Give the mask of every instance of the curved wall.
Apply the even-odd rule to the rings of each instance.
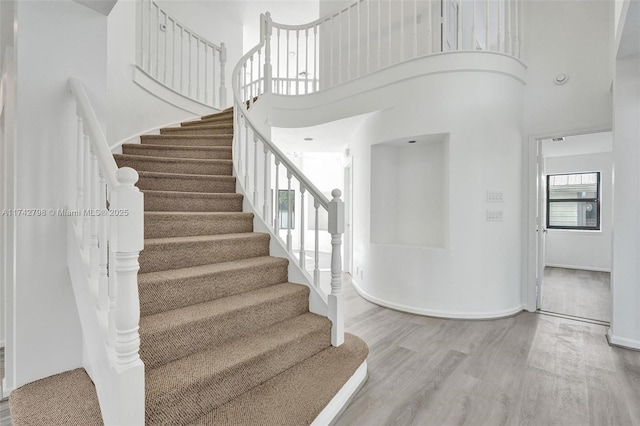
[[[368,89],[366,79],[385,80],[380,76],[371,76],[354,83],[361,86],[359,94],[350,94],[348,84],[336,91],[334,102],[329,101],[331,93],[317,94],[326,98],[320,102],[311,95],[304,100],[273,99],[277,106],[271,116],[271,124],[280,125],[293,121],[291,102],[298,102],[307,120],[315,120],[345,111],[354,114],[378,110],[362,123],[349,147],[353,158],[353,177],[354,281],[359,292],[371,301],[400,310],[434,316],[469,318],[488,318],[509,315],[522,310],[521,275],[522,213],[521,208],[522,162],[522,117],[523,81],[519,74],[525,67],[511,59],[490,54],[459,53],[433,57],[413,66],[417,72],[403,77],[401,68],[394,70],[395,82],[375,88],[373,82]],[[430,220],[436,217],[442,236],[413,239],[424,242],[413,246],[411,238],[394,235],[393,227],[406,216],[418,221],[420,211]],[[439,177],[418,172],[407,173],[408,168],[416,166],[406,149],[432,143],[440,144],[440,148],[415,155],[439,155]],[[440,188],[434,202],[441,203],[440,216],[422,202],[415,205],[397,200],[403,192],[415,192],[418,197],[423,197],[435,188]],[[376,157],[388,158],[387,147],[396,147],[404,160],[380,162]],[[417,225],[416,233],[434,233],[434,226],[423,222]],[[487,221],[488,211],[502,213],[502,221]],[[488,192],[502,193],[502,202],[488,201]],[[399,203],[398,208],[389,210],[384,198],[390,203]],[[434,159],[424,157],[424,168]],[[410,139],[419,140],[416,145],[405,144]],[[390,179],[392,188],[380,188]],[[420,208],[418,214],[404,209]],[[394,210],[395,218],[387,214]]]

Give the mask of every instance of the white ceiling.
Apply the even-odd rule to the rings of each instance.
[[[357,116],[351,117],[319,125],[301,128],[272,128],[271,139],[284,153],[305,152],[336,152],[343,153],[352,141],[353,136],[364,120],[368,118],[370,114],[364,114]],[[305,141],[304,138],[313,138],[313,141]]]
[[[595,133],[565,137],[565,140],[561,142],[555,142],[551,140],[543,140],[543,153],[544,157],[557,157],[611,152],[613,147],[612,132],[602,132],[600,133]]]

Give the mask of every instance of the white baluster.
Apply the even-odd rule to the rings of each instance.
[[[488,51],[490,50],[490,33],[489,29],[490,19],[489,14],[490,16],[490,1],[486,0],[485,11],[485,27],[486,33],[485,46],[485,50]]]
[[[351,33],[351,14],[352,6],[349,6],[347,16],[348,21],[347,30],[347,82],[351,77],[351,40],[352,42]]]
[[[418,55],[418,19],[417,4],[417,0],[414,0],[413,5],[413,58],[417,57]]]
[[[176,29],[176,25],[175,20],[171,19],[172,23],[172,56],[171,79],[171,88],[175,88],[176,84],[175,79],[175,75],[176,53],[176,39],[175,35]]]
[[[333,84],[335,71],[334,66],[334,41],[335,25],[335,21],[333,16],[332,15],[330,19],[331,21],[331,34],[330,39],[331,37],[330,48],[330,64],[329,68],[330,72],[329,78],[330,76],[329,87],[333,87]]]
[[[473,0],[473,12],[472,21],[473,19],[472,26],[472,35],[471,50],[476,50],[477,30],[477,1],[479,0]]]
[[[180,62],[179,60],[180,66],[180,92],[184,94],[184,68],[183,64],[184,60],[184,28],[180,26]]]
[[[432,9],[433,5],[431,0],[427,0],[427,36],[428,40],[427,49],[427,54],[431,54],[433,51],[433,44],[434,38],[432,26]]]
[[[358,1],[357,4],[357,65],[356,76],[360,77],[361,73],[361,40],[360,36],[361,32],[361,1]]]
[[[108,227],[109,215],[101,215],[99,218],[99,237],[98,241],[99,247],[99,289],[98,293],[99,297],[99,308],[105,312],[108,308],[109,294],[108,271]],[[106,211],[107,205],[107,187],[103,172],[99,168],[99,209]]]
[[[287,85],[286,94],[290,96],[290,86],[288,83],[289,79],[290,67],[290,43],[289,30],[286,30],[286,77]]]
[[[272,68],[271,59],[272,53],[271,48],[272,26],[272,21],[269,11],[266,14],[266,21],[265,48],[265,63],[264,68],[265,88],[264,93],[272,93],[273,90],[272,85]]]
[[[277,71],[277,79],[279,80],[281,77],[280,71],[280,67],[281,59],[280,60],[281,53],[280,32],[280,28],[277,28],[277,65],[276,63]],[[279,94],[283,94],[279,85],[276,85],[276,93]]]
[[[266,143],[263,142],[264,164],[264,173],[263,180],[264,184],[263,193],[263,218],[266,224],[270,223],[269,218],[269,211],[270,213],[269,202],[270,197],[269,194],[270,184],[269,175],[270,161],[269,151]]]
[[[314,259],[314,287],[319,288],[320,273],[319,266],[319,209],[320,205],[317,199],[314,198],[315,218],[315,226],[314,232],[315,236]]]
[[[305,86],[304,94],[306,94],[310,93],[308,84],[309,68],[309,33],[308,29],[309,28],[305,29],[305,69],[304,73],[305,75],[305,83],[304,88]]]
[[[399,62],[403,61],[405,57],[405,45],[404,22],[405,18],[404,13],[404,1],[401,1],[400,4],[400,53]]]
[[[196,54],[196,91],[195,98],[198,100],[202,99],[201,98],[200,81],[200,55],[201,57],[200,50],[200,39],[196,37],[196,50],[195,48]]]
[[[338,26],[339,24],[338,39],[338,83],[342,83],[342,34],[343,20],[343,16],[342,11],[340,11],[337,16],[339,17],[339,21]]]
[[[287,188],[287,249],[290,254],[292,251],[292,235],[291,233],[293,221],[292,220],[293,213],[292,208],[292,203],[291,188],[291,184],[292,174],[290,170],[287,170],[288,187]]]
[[[98,304],[99,292],[99,285],[98,281],[99,277],[99,265],[100,261],[99,242],[99,227],[98,220],[100,212],[99,211],[99,194],[100,190],[99,185],[98,164],[96,156],[92,148],[91,152],[90,181],[91,212],[90,221],[91,232],[90,265],[90,276],[94,286],[96,301]]]
[[[90,216],[86,213],[90,211],[91,207],[91,164],[90,141],[89,137],[86,133],[84,136],[84,146],[85,144],[83,164],[84,178],[83,180],[85,188],[84,201],[84,205],[82,235],[82,247],[85,255],[89,255],[91,230],[90,225]]]
[[[151,22],[152,18],[151,17],[152,11],[151,13],[152,4],[151,0],[149,0],[148,7],[148,21],[149,25],[148,32],[148,42],[147,63],[147,73],[148,71],[151,75],[151,53],[152,49],[151,45],[152,41],[152,27]]]
[[[250,73],[249,77],[250,83],[250,88],[249,86],[250,91],[249,108],[253,106],[254,98],[254,83],[253,76],[254,60],[254,56],[253,54],[250,58]]]
[[[296,87],[296,95],[299,95],[299,65],[300,61],[299,40],[299,30],[296,30],[296,73],[295,77]]]
[[[512,22],[511,15],[512,11],[511,9],[510,0],[505,0],[505,25],[506,29],[505,48],[505,53],[511,55],[513,54],[512,49],[512,45],[511,22]]]
[[[382,31],[381,22],[381,6],[382,0],[377,0],[377,20],[378,42],[378,63],[377,70],[381,69],[382,65],[381,57],[382,53],[381,36]],[[370,13],[370,1],[367,4],[367,33],[369,38],[370,28],[370,21],[369,17]],[[368,40],[367,55],[367,72],[369,72],[369,61],[370,57],[369,44]]]
[[[263,67],[262,64],[262,51],[261,49],[257,52],[258,56],[257,67],[258,75],[256,87],[256,96],[258,97],[263,93],[263,89],[262,72]]]
[[[185,32],[188,34],[189,40],[188,45],[189,53],[188,58],[189,56],[188,67],[188,96],[192,96],[192,42],[192,35],[189,31]]]
[[[155,30],[156,38],[156,45],[155,68],[155,74],[154,76],[157,80],[159,77],[159,53],[160,55],[159,45],[160,33],[159,35],[160,14],[160,10],[159,6],[155,5],[154,5],[156,9],[156,32]]]
[[[314,81],[314,91],[318,91],[319,89],[318,85],[319,83],[319,79],[317,73],[317,66],[318,56],[317,47],[318,43],[317,38],[317,34],[319,25],[315,25],[317,26],[314,26],[314,75],[313,73]]]
[[[217,92],[216,91],[216,54],[217,50],[215,46],[211,46],[212,55],[211,64],[212,69],[211,86],[212,86],[211,91],[211,105],[215,104],[217,97],[218,103],[218,107],[221,108],[227,106],[223,104],[221,98],[216,96]]]
[[[253,203],[254,207],[258,207],[258,146],[258,138],[256,133],[254,132],[253,138],[254,146],[254,150],[253,173]]]
[[[304,202],[305,188],[301,182],[300,187],[300,222],[299,226],[300,232],[300,248],[299,261],[300,267],[304,270],[306,270],[305,245],[305,213]]]
[[[391,56],[392,50],[392,12],[391,1],[389,1],[388,4],[388,23],[387,21],[388,27],[388,65],[392,64]]]
[[[248,125],[246,117],[244,121],[245,129],[245,144],[244,148],[245,154],[245,160],[244,181],[244,187],[245,191],[248,191],[249,175],[249,134]]]
[[[76,210],[80,211],[84,206],[84,150],[85,148],[84,139],[83,120],[79,114],[77,117],[77,162],[76,179],[77,189]],[[77,226],[81,224],[81,216],[76,216],[75,221]]]
[[[164,37],[164,55],[163,59],[164,63],[163,70],[163,81],[166,86],[167,80],[167,55],[168,57],[167,50],[168,46],[167,37],[167,14],[164,12],[161,13],[164,15],[164,25],[165,29],[163,37]]]
[[[462,26],[462,16],[463,10],[462,8],[463,6],[461,2],[457,5],[457,39],[456,48],[458,51],[462,50],[463,43]]]
[[[497,2],[497,40],[496,51],[501,52],[502,50],[501,44],[502,40],[502,33],[501,12],[501,2]]]
[[[274,196],[275,200],[274,205],[275,212],[274,217],[274,221],[273,226],[275,235],[279,237],[279,232],[280,228],[279,224],[280,216],[279,188],[279,168],[280,162],[278,158],[274,156],[275,170],[275,191]]]
[[[331,332],[331,344],[334,346],[340,346],[344,341],[344,314],[342,288],[342,266],[341,251],[342,235],[344,232],[344,204],[340,198],[342,192],[338,189],[334,189],[332,192],[333,199],[329,202],[328,217],[328,230],[331,235],[331,243],[332,247],[331,258],[331,293],[328,297],[328,315],[333,324]]]
[[[234,138],[236,145],[237,150],[234,151],[234,156],[237,160],[237,174],[236,178],[241,181],[241,174],[243,170],[242,165],[242,133],[241,128],[242,130],[241,122],[244,118],[240,111],[233,111],[237,118],[237,126],[234,126],[234,131],[238,137]]]
[[[242,98],[243,103],[243,108],[247,108],[248,106],[245,101],[248,101],[247,97],[248,93],[247,78],[247,64],[246,61],[243,65],[242,74],[243,87]]]
[[[208,85],[209,76],[208,69],[208,49],[209,47],[207,43],[204,43],[204,104],[208,103],[208,92],[209,94]]]

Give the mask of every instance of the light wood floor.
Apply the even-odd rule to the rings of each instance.
[[[568,315],[610,322],[611,314],[611,303],[610,274],[605,272],[599,272],[550,267],[546,267],[544,272],[543,295],[541,306],[541,310]]]
[[[342,426],[411,425],[541,425],[640,425],[640,352],[609,347],[604,337],[606,327],[527,312],[506,319],[487,321],[444,320],[397,312],[374,305],[359,297],[352,288],[349,279],[345,279],[346,330],[361,336],[369,345],[369,380],[335,424]],[[4,401],[0,406],[0,426],[11,425],[7,418],[8,404]]]
[[[527,312],[506,319],[486,321],[445,320],[402,313],[376,306],[359,297],[349,283],[345,282],[347,330],[362,337],[369,345],[369,380],[335,424],[342,426],[416,425],[640,425],[640,352],[609,347],[605,338],[606,327]]]

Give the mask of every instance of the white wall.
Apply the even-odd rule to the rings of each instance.
[[[601,231],[564,230],[549,229],[546,238],[545,262],[547,266],[603,271],[611,271],[611,254],[613,206],[612,165],[612,153],[595,154],[546,158],[545,162],[546,174],[555,174],[589,172],[601,172]]]
[[[612,121],[612,95],[610,90],[613,78],[612,58],[613,34],[613,2],[603,0],[587,1],[573,1],[569,0],[551,1],[542,0],[521,2],[524,6],[524,61],[528,66],[525,94],[524,127],[527,135],[566,133],[582,130],[610,129]],[[556,85],[553,78],[560,73],[568,74],[569,80],[565,85]]]
[[[68,156],[74,157],[71,144],[75,141],[75,108],[68,84],[69,76],[75,76],[83,81],[99,118],[104,126],[106,114],[106,71],[107,17],[73,1],[31,1],[17,3],[17,71],[16,119],[15,166],[14,173],[5,183],[15,188],[14,208],[64,209],[67,195]],[[14,236],[12,251],[15,255],[13,275],[8,283],[7,301],[9,318],[6,355],[7,387],[11,389],[31,381],[81,366],[82,335],[66,262],[66,240],[67,218],[47,216],[43,217],[18,217],[9,224]]]
[[[634,56],[619,58],[616,62],[616,76],[614,86],[614,172],[615,176],[613,257],[612,274],[612,296],[613,302],[612,323],[609,335],[613,343],[640,349],[640,272],[638,259],[640,255],[640,235],[637,231],[640,220],[640,146],[637,139],[640,134],[640,54]]]

